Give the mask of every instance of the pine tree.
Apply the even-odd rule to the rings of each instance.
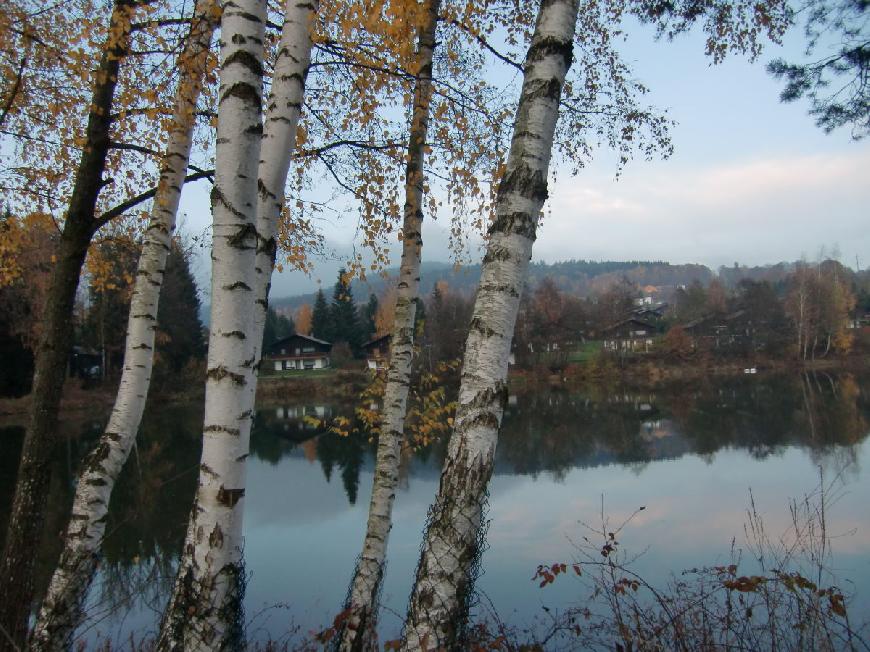
[[[350,284],[347,280],[347,273],[345,269],[340,269],[334,288],[332,302],[329,310],[331,326],[333,331],[333,341],[342,341],[347,342],[353,352],[357,351],[361,343],[361,332],[359,319]]]
[[[376,317],[379,305],[377,297],[375,294],[371,294],[369,300],[364,309],[362,318],[363,328],[363,339],[373,338],[377,330],[376,325]]]
[[[295,332],[295,325],[291,317],[283,314],[279,314],[273,309],[270,306],[267,311],[263,334],[261,351],[264,351],[275,342],[291,335]]]
[[[328,341],[333,341],[333,325],[331,320],[330,309],[322,289],[319,289],[316,296],[311,319],[311,336]]]

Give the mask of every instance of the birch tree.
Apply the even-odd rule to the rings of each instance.
[[[303,104],[305,81],[309,68],[315,22],[319,8],[319,1],[287,0],[281,37],[277,49],[269,100],[266,111],[259,166],[259,197],[257,207],[257,225],[258,241],[255,271],[254,337],[256,342],[261,342],[268,309],[268,301],[272,274],[275,266],[280,218],[285,204],[285,188],[296,141],[298,124]],[[258,350],[256,355],[258,367],[262,352]]]
[[[114,4],[96,76],[84,140],[88,146],[82,152],[47,294],[43,320],[43,333],[37,353],[29,419],[0,571],[3,580],[0,592],[0,625],[7,636],[0,638],[0,649],[16,649],[24,641],[32,596],[34,550],[40,538],[49,479],[48,460],[53,446],[58,406],[71,339],[69,323],[79,276],[93,231],[93,219],[109,145],[110,117],[120,63],[128,51],[131,20],[135,14],[135,4],[118,0]]]
[[[207,66],[210,43],[219,18],[219,10],[216,0],[199,0],[195,7],[188,39],[177,63],[181,72],[175,103],[175,111],[149,222],[142,245],[129,313],[123,369],[117,396],[106,430],[95,449],[89,456],[79,477],[61,559],[53,575],[31,638],[31,648],[35,650],[65,650],[82,616],[82,608],[100,557],[100,552],[112,490],[134,444],[146,402],[153,363],[158,306],[167,257],[191,150],[196,108]]]
[[[583,113],[572,100],[572,89],[563,97],[567,74],[574,58],[575,27],[581,54],[580,67],[588,96],[598,96],[599,67],[619,71],[618,56],[599,59],[583,50],[588,43],[608,42],[609,26],[618,22],[627,7],[648,21],[659,21],[660,33],[670,35],[684,31],[701,18],[707,20],[708,52],[718,61],[731,49],[756,54],[762,36],[778,37],[785,28],[787,13],[781,4],[761,5],[713,4],[700,14],[696,5],[625,5],[614,3],[600,10],[588,3],[580,13],[580,0],[542,0],[523,68],[523,83],[514,123],[510,154],[496,194],[495,219],[492,223],[465,350],[457,412],[438,491],[430,511],[402,638],[402,650],[454,649],[458,644],[471,602],[482,543],[482,529],[487,486],[492,473],[496,445],[507,396],[507,372],[509,355],[521,294],[542,207],[548,195],[547,179],[561,105],[576,118]],[[637,136],[636,116],[629,102],[618,102],[616,113],[624,113],[627,125],[604,140],[620,152],[620,163],[625,162]],[[647,154],[659,147],[669,152],[667,138],[661,138],[660,121],[648,123],[652,139],[640,149]],[[586,145],[568,139],[562,149],[569,154],[583,151]],[[617,73],[614,78],[623,87],[625,78]],[[603,51],[593,44],[591,54],[600,55]]]
[[[547,176],[562,87],[572,60],[572,43],[580,0],[543,1],[525,63],[525,71],[507,167],[497,193],[496,218],[489,232],[489,240],[466,348],[455,427],[435,504],[431,511],[403,638],[404,650],[448,648],[454,643],[471,587],[468,578],[479,553],[477,541],[499,426],[508,392],[505,382],[513,328],[539,213],[547,194]]]
[[[412,109],[405,178],[405,199],[402,229],[402,256],[397,287],[393,325],[391,333],[390,360],[384,392],[382,423],[379,436],[373,485],[363,549],[352,580],[339,647],[342,651],[376,649],[376,626],[379,595],[385,569],[387,542],[392,523],[392,508],[398,481],[399,461],[409,390],[414,343],[415,320],[420,274],[424,188],[424,164],[432,91],[432,71],[440,2],[436,0],[428,0],[418,38],[418,59]]]
[[[181,48],[165,26],[177,24],[176,4],[159,0],[116,0],[110,4],[76,0],[58,5],[23,0],[0,8],[0,59],[17,49],[29,58],[16,81],[16,91],[5,98],[3,127],[0,136],[5,156],[0,161],[0,183],[22,225],[48,225],[50,246],[43,261],[51,270],[44,295],[27,429],[0,570],[4,578],[0,591],[0,625],[9,637],[0,637],[0,648],[21,646],[25,638],[32,597],[33,555],[41,536],[51,468],[48,462],[58,442],[56,431],[59,402],[72,340],[73,306],[80,275],[92,238],[108,224],[126,217],[156,194],[151,186],[157,168],[149,164],[155,146],[165,135],[165,108],[158,100],[172,79],[174,55]],[[15,256],[15,251],[0,245],[0,257]],[[14,229],[0,233],[4,241]]]
[[[240,623],[231,621],[240,613],[244,582],[241,549],[242,512],[244,491],[244,463],[247,456],[262,338],[268,307],[268,292],[276,255],[278,223],[284,204],[286,183],[311,53],[311,36],[318,3],[288,0],[274,68],[272,84],[260,143],[257,184],[258,196],[254,205],[256,244],[253,260],[237,259],[236,278],[241,279],[247,264],[251,265],[245,281],[236,280],[231,284],[246,283],[245,294],[239,294],[237,304],[251,316],[250,323],[214,324],[211,334],[204,443],[198,492],[191,518],[181,569],[161,630],[159,649],[213,649],[241,644]],[[213,380],[225,381],[222,362],[226,358],[212,357],[212,348],[220,336],[229,334],[233,340],[250,341],[249,357],[236,358],[240,364],[230,381],[243,392],[233,397],[236,420],[215,428],[209,413],[209,389]],[[215,238],[213,278],[217,278],[224,261],[218,254],[218,242]],[[216,204],[213,208],[216,229],[219,217]],[[205,543],[203,528],[212,533]],[[214,515],[201,507],[211,504]],[[219,142],[223,114],[219,113]],[[225,481],[232,482],[233,489],[226,489]],[[235,55],[227,51],[229,61]]]
[[[246,406],[253,376],[255,338],[251,337],[253,322],[254,263],[256,252],[257,167],[260,154],[265,1],[239,0],[225,5],[221,20],[221,67],[217,124],[215,183],[211,197],[213,224],[211,321],[200,476],[173,594],[162,623],[158,649],[222,649],[239,646],[240,623],[234,620],[243,599],[242,520],[245,486],[245,464],[252,413]]]

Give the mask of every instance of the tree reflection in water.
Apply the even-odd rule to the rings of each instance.
[[[550,389],[528,391],[511,396],[506,412],[495,465],[495,475],[536,475],[546,473],[560,481],[573,469],[619,464],[637,470],[652,461],[696,454],[709,461],[723,448],[742,449],[758,460],[782,453],[789,446],[805,447],[816,464],[836,464],[839,469],[855,459],[857,446],[867,438],[870,407],[865,378],[823,373],[805,373],[788,376],[714,379],[698,384],[673,384],[654,387],[603,387],[573,391]],[[196,482],[200,448],[201,405],[165,407],[147,412],[131,464],[125,469],[113,494],[99,575],[90,596],[86,629],[102,619],[119,622],[127,611],[150,614],[141,627],[152,627],[167,598],[183,539]],[[327,483],[339,478],[350,506],[369,490],[359,484],[362,471],[372,471],[375,447],[365,434],[343,436],[322,430],[304,417],[353,416],[353,404],[263,406],[258,412],[251,438],[251,455],[275,467],[292,456],[319,463]],[[44,546],[38,553],[37,600],[41,597],[60,552],[59,532],[64,531],[78,464],[103,429],[101,421],[67,419],[63,434],[67,443],[56,457]],[[0,430],[0,537],[4,536],[23,430],[9,427]],[[444,441],[405,454],[402,481],[413,483],[415,476],[434,478],[444,459]]]

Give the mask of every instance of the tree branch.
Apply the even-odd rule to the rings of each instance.
[[[163,159],[164,154],[148,147],[131,143],[123,143],[114,141],[110,143],[110,149],[134,151]],[[197,166],[190,164],[188,167],[195,172],[202,174],[204,176],[211,178],[215,170],[205,170]]]
[[[95,218],[95,230],[101,227],[112,220],[138,205],[154,197],[157,191],[156,187],[130,198],[119,204]],[[204,178],[211,178],[215,170],[201,170],[193,174],[189,175],[184,179],[184,183],[195,181]]]
[[[19,66],[14,83],[9,96],[2,109],[2,113],[0,113],[0,127],[4,122],[9,112],[20,89],[22,79],[27,63],[27,55],[24,55],[21,60]]]
[[[470,36],[480,45],[498,59],[504,63],[516,69],[522,73],[524,70],[522,64],[501,53],[487,41],[484,37],[477,33],[469,26],[455,19],[442,16],[441,19],[456,27]]]

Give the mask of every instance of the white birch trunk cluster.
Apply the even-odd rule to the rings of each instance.
[[[465,351],[456,421],[435,502],[431,508],[402,642],[402,650],[455,649],[472,596],[476,565],[479,561],[483,513],[507,391],[506,382],[510,349],[521,293],[531,253],[540,211],[547,196],[547,177],[562,87],[572,60],[572,45],[580,0],[543,0],[525,63],[523,83],[506,171],[497,193],[496,218],[489,232],[489,240]]]
[[[319,4],[318,0],[287,0],[282,31],[277,51],[270,94],[266,110],[259,165],[259,199],[257,207],[257,223],[258,243],[255,268],[254,342],[256,347],[256,358],[258,365],[263,353],[260,349],[267,314],[269,293],[277,249],[278,226],[285,199],[285,189],[291,158],[295,147],[296,131],[302,107],[305,83],[309,66],[312,45],[311,36]]]
[[[220,13],[216,0],[199,0],[194,10],[190,34],[178,62],[180,77],[175,99],[173,118],[150,218],[143,242],[131,302],[122,375],[115,403],[107,427],[96,448],[86,460],[78,481],[62,555],[53,575],[31,636],[30,647],[34,650],[62,650],[67,648],[75,629],[81,621],[84,602],[99,561],[109,504],[113,488],[135,442],[147,398],[153,362],[158,305],[166,262],[190,155],[196,106],[202,87],[210,44]]]
[[[241,618],[244,583],[242,524],[246,468],[252,412],[255,346],[252,336],[257,240],[256,226],[258,165],[262,135],[262,106],[263,46],[266,0],[232,0],[225,3],[221,23],[221,66],[216,147],[216,175],[211,198],[213,222],[211,325],[208,350],[203,445],[198,486],[173,593],[164,618],[157,647],[161,650],[215,650],[241,647],[243,636]]]
[[[381,426],[367,528],[361,555],[356,567],[346,608],[348,612],[338,648],[345,652],[377,649],[376,627],[378,610],[378,598],[384,574],[388,539],[392,524],[392,512],[398,480],[400,456],[407,406],[413,353],[416,304],[419,295],[424,189],[424,162],[432,92],[432,70],[440,0],[430,0],[427,7],[426,22],[420,29],[418,40],[418,69],[415,82],[406,172],[402,236],[403,250],[397,288],[394,320]]]
[[[295,142],[311,49],[311,32],[319,3],[288,0],[264,125],[260,121],[261,79],[257,79],[256,115],[250,109],[224,123],[224,108],[236,84],[254,85],[255,81],[222,78],[218,122],[218,159],[213,211],[214,223],[212,328],[210,336],[204,441],[199,484],[179,574],[161,632],[159,649],[220,649],[242,646],[241,604],[243,599],[242,526],[245,484],[245,460],[248,454],[260,351],[267,310],[269,286],[275,260],[278,222],[284,204],[286,179]],[[221,144],[246,132],[256,137],[256,143],[238,142],[228,154],[227,162],[236,166],[225,176],[226,190],[220,184]],[[231,9],[253,23],[252,16],[260,20],[258,61],[262,61],[262,15],[241,3]],[[224,21],[224,39],[241,45],[253,38],[244,32],[232,32]],[[243,61],[254,52],[246,50],[244,55],[222,54]],[[245,157],[234,161],[233,154]]]

